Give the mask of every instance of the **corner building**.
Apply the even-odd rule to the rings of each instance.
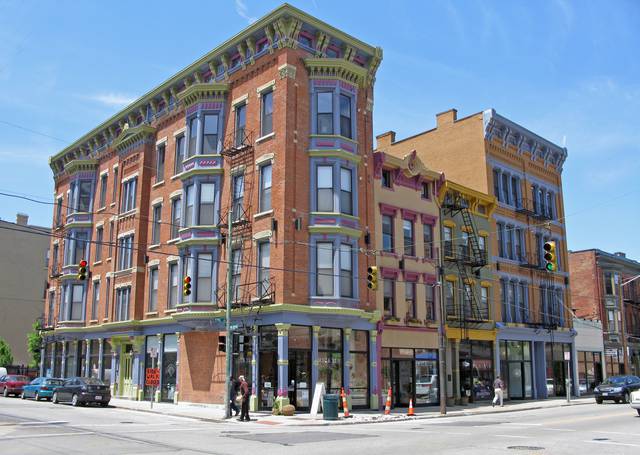
[[[109,381],[114,396],[142,400],[152,392],[144,387],[144,369],[152,366],[155,351],[161,374],[159,400],[178,402],[224,403],[225,336],[233,336],[233,374],[244,374],[251,386],[251,409],[270,409],[276,403],[292,402],[299,410],[309,407],[315,384],[322,381],[332,393],[344,386],[354,406],[377,407],[376,324],[380,318],[363,276],[374,261],[358,252],[373,240],[372,135],[373,82],[383,52],[285,4],[239,33],[108,120],[50,159],[56,187],[49,302],[46,309],[49,326],[41,371],[54,376],[90,375]],[[231,292],[233,334],[224,334],[227,293]],[[78,262],[88,260],[90,274],[86,281],[77,280]],[[191,295],[183,295],[183,277],[191,277]],[[230,284],[226,278],[229,264],[233,264]]]
[[[497,335],[494,350],[495,369],[505,382],[509,399],[545,398],[549,396],[563,396],[566,392],[566,374],[568,366],[572,368],[571,377],[576,391],[574,331],[571,324],[568,259],[562,190],[562,169],[567,156],[567,150],[559,146],[490,109],[459,119],[455,108],[436,115],[436,128],[396,141],[393,131],[377,136],[377,149],[394,155],[408,148],[415,148],[419,156],[429,167],[445,173],[447,179],[479,192],[495,196],[497,203],[490,220],[490,262],[495,277],[493,297],[496,310]],[[556,241],[558,271],[550,273],[544,269],[543,246],[546,241]]]

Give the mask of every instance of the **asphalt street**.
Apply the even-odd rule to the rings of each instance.
[[[0,397],[0,451],[3,455],[16,454],[136,454],[159,453],[194,454],[343,454],[419,454],[423,453],[462,454],[512,454],[520,452],[550,454],[640,454],[640,417],[628,405],[596,404],[508,413],[369,424],[321,426],[288,426],[270,425],[269,421],[242,423],[232,420],[222,424],[113,408],[78,407]]]

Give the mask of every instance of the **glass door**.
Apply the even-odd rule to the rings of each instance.
[[[508,362],[508,395],[510,399],[519,399],[523,398],[523,367],[522,362]]]
[[[309,409],[309,396],[311,385],[311,355],[310,351],[302,350],[289,350],[289,380],[288,393],[290,402],[297,409]]]
[[[413,382],[413,371],[414,369],[412,360],[393,360],[394,376],[394,382],[393,389],[395,397],[395,405],[402,406],[409,406],[409,400],[413,398],[414,391]]]

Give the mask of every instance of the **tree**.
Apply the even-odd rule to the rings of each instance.
[[[2,338],[0,338],[0,366],[9,366],[13,364],[13,358],[9,344]]]
[[[28,350],[31,355],[32,359],[29,365],[31,367],[38,367],[40,363],[41,353],[42,339],[41,332],[42,326],[40,320],[33,323],[32,328],[33,330],[27,334],[27,344]]]

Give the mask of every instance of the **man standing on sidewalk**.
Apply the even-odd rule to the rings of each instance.
[[[502,406],[503,408],[503,396],[504,384],[499,375],[498,375],[494,381],[493,383],[494,393],[495,394],[492,402],[492,406],[493,408],[496,404],[498,400],[499,400],[501,408]]]
[[[249,391],[248,384],[243,376],[239,376],[240,385],[239,383],[239,389],[242,395],[242,399],[240,421],[250,421],[249,412],[249,405],[250,395]]]

